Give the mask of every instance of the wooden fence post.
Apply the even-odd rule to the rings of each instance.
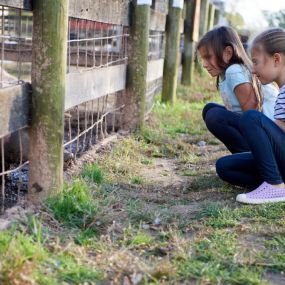
[[[219,8],[216,7],[215,9],[214,18],[214,25],[217,25],[219,22],[220,15],[220,11]]]
[[[32,97],[32,120],[30,132],[30,162],[29,185],[29,199],[35,202],[41,200],[49,195],[49,194],[60,190],[63,184],[63,147],[64,125],[64,101],[67,51],[68,9],[68,0],[38,0],[33,2],[33,45],[32,68],[32,86],[33,90]]]
[[[167,18],[166,29],[166,40],[165,55],[164,64],[163,79],[162,98],[162,102],[168,102],[172,104],[175,102],[176,98],[177,79],[178,71],[178,61],[180,42],[180,34],[181,18],[184,0],[169,0],[169,9]]]
[[[208,19],[207,27],[207,31],[211,30],[213,28],[214,24],[215,7],[213,4],[209,4]]]
[[[208,16],[209,6],[209,0],[201,0],[200,9],[200,17],[199,34],[199,38],[201,38],[207,31]],[[204,70],[200,63],[199,64],[197,57],[196,60],[196,69],[200,75],[201,75],[205,74]]]
[[[146,78],[147,80],[147,65],[148,61],[149,39],[150,6],[153,2],[150,0],[133,0],[132,8],[130,35],[131,33],[130,42],[131,42],[130,51],[131,55],[129,61],[127,72],[127,84],[128,90],[127,99],[128,101],[126,105],[125,112],[129,118],[125,118],[128,122],[127,124],[129,128],[137,128],[142,129],[144,125],[145,115],[145,105],[147,85]]]
[[[184,23],[184,47],[182,71],[182,85],[190,86],[192,82],[194,74],[195,60],[195,42],[197,42],[199,37],[199,30],[200,8],[200,0],[189,0],[186,4],[186,17]]]
[[[209,0],[201,0],[200,13],[200,20],[199,33],[199,37],[203,36],[207,31],[208,16],[209,12]]]

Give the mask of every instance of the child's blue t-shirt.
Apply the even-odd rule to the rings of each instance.
[[[234,89],[239,85],[245,83],[251,83],[251,75],[247,68],[244,65],[240,64],[233,64],[226,69],[223,80],[219,82],[219,92],[221,96],[225,106],[227,110],[239,113],[243,113],[238,100],[235,94]]]
[[[244,83],[251,83],[252,81],[251,74],[249,70],[242,64],[233,64],[226,69],[223,80],[219,84],[219,92],[223,100],[225,106],[227,110],[239,113],[243,112],[234,91],[237,86]],[[262,92],[264,96],[262,111],[265,115],[272,119],[273,119],[275,101],[278,94],[278,90],[273,84],[261,85]]]

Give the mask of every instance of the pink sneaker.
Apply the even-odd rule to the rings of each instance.
[[[266,182],[263,182],[259,187],[254,190],[250,192],[245,194],[241,194],[237,195],[236,200],[237,201],[242,203],[253,204],[273,203],[274,202],[285,202],[285,188],[277,188],[271,185]]]

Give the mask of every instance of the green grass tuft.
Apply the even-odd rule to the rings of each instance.
[[[132,176],[131,183],[132,184],[143,185],[144,183],[144,178],[141,176],[134,176],[133,178]]]
[[[56,219],[65,224],[72,227],[83,228],[83,229],[88,228],[95,218],[97,211],[97,204],[94,199],[92,193],[90,189],[84,180],[75,180],[72,184],[65,187],[62,191],[55,195],[50,197],[47,201],[47,205],[53,213]]]
[[[99,165],[95,164],[87,164],[84,168],[82,175],[82,176],[90,181],[95,183],[99,185],[103,183],[104,179],[104,175],[103,171],[100,167]]]

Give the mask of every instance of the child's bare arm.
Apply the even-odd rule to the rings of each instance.
[[[241,109],[244,111],[251,109],[256,109],[258,108],[258,104],[257,100],[252,84],[248,83],[244,83],[237,86],[234,91],[238,100],[240,104]]]

